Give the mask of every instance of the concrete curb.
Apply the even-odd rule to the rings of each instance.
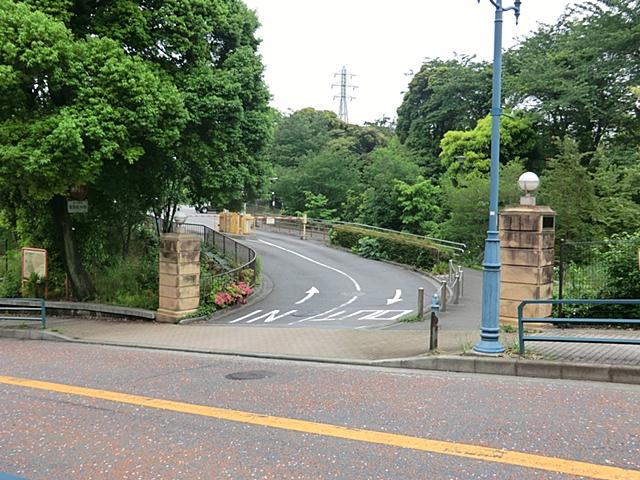
[[[366,366],[480,374],[602,382],[640,385],[640,366],[628,366],[519,359],[519,358],[459,356],[445,355],[394,359],[370,360],[319,357],[255,352],[243,352],[212,349],[205,349],[109,341],[97,341],[72,338],[57,333],[41,330],[0,328],[0,337],[30,340],[62,341],[81,344],[110,346],[180,352],[292,361],[361,366]]]
[[[640,366],[626,366],[602,364],[576,363],[514,358],[491,358],[467,356],[443,356],[420,357],[401,359],[375,361],[374,364],[382,366],[413,369],[485,374],[543,378],[634,384],[640,385]]]

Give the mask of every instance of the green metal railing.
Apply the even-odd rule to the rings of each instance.
[[[625,325],[640,325],[640,319],[611,318],[577,318],[545,317],[524,317],[524,306],[529,305],[566,305],[570,304],[577,305],[640,305],[640,299],[564,299],[562,300],[523,300],[518,307],[518,324],[519,352],[521,356],[525,353],[525,341],[578,343],[613,344],[640,345],[640,338],[623,338],[589,337],[546,335],[533,335],[524,333],[524,325],[528,323],[541,323],[579,325],[610,325],[614,326]]]
[[[42,323],[42,327],[46,329],[46,309],[44,299],[37,298],[11,299],[4,298],[0,300],[0,320],[27,321],[38,321]],[[30,312],[39,312],[38,316]]]

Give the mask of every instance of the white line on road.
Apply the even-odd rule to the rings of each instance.
[[[272,243],[259,239],[260,242],[273,247],[287,252],[297,256],[312,263],[316,264],[322,267],[336,272],[346,277],[354,284],[356,291],[360,292],[361,288],[357,281],[352,277],[346,273],[334,267],[325,264],[306,256],[294,251]]]
[[[325,315],[348,305],[354,302],[358,297],[359,296],[354,296],[348,301],[344,303],[319,314],[299,320],[298,321],[289,323],[288,325],[291,325],[311,320],[315,318],[324,316]]]

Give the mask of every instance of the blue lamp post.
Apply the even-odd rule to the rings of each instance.
[[[520,12],[521,0],[515,0],[514,5],[507,8],[503,7],[503,0],[488,0],[495,8],[494,50],[493,65],[492,101],[491,113],[492,117],[490,180],[489,226],[485,243],[485,252],[483,266],[483,288],[481,334],[481,340],[472,348],[475,353],[490,355],[500,354],[505,350],[499,339],[499,302],[500,280],[500,244],[497,219],[498,213],[499,163],[500,143],[501,90],[502,50],[502,21],[503,13],[510,10],[514,11],[517,23]]]

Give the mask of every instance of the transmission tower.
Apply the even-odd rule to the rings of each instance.
[[[339,98],[340,100],[338,117],[346,123],[348,123],[348,111],[347,102],[356,98],[355,97],[347,95],[347,89],[350,88],[354,90],[359,87],[348,83],[348,79],[353,78],[354,74],[349,74],[344,66],[343,66],[340,72],[334,74],[334,78],[340,75],[340,84],[332,84],[332,87],[340,87],[340,95],[335,95],[333,99]]]

